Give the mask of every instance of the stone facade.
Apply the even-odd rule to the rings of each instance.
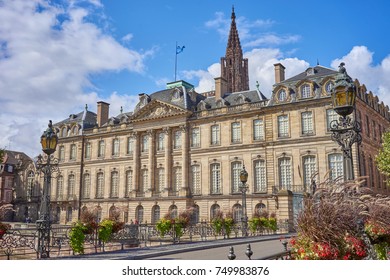
[[[276,215],[279,220],[288,220],[292,224],[300,207],[304,195],[311,192],[314,181],[318,187],[326,179],[336,179],[343,176],[342,152],[339,146],[331,140],[329,125],[337,116],[332,109],[330,88],[338,72],[318,65],[285,80],[285,67],[280,64],[275,64],[275,86],[267,99],[259,89],[249,90],[247,79],[249,70],[243,61],[233,10],[231,32],[237,40],[239,57],[231,57],[228,44],[225,61],[238,59],[243,67],[236,76],[241,78],[238,84],[222,74],[216,81],[215,92],[197,93],[192,85],[184,81],[169,83],[166,89],[150,94],[142,93],[133,112],[121,113],[114,117],[109,117],[109,103],[98,102],[97,114],[87,109],[54,125],[59,134],[59,144],[54,155],[59,159],[60,174],[55,175],[52,182],[51,197],[53,218],[60,223],[68,223],[78,219],[83,208],[95,211],[100,219],[106,218],[118,210],[122,221],[155,222],[169,212],[180,212],[192,207],[195,221],[210,220],[217,211],[232,212],[235,219],[240,222],[242,213],[242,196],[239,175],[244,166],[248,172],[247,211],[249,218],[256,212],[265,210]],[[354,117],[362,123],[362,145],[353,147],[354,172],[356,177],[367,175],[367,185],[378,192],[389,193],[383,177],[376,169],[374,159],[380,147],[381,136],[390,126],[389,109],[356,80],[358,95]]]

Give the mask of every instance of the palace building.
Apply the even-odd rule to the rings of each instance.
[[[195,221],[210,220],[217,211],[231,212],[236,220],[240,221],[243,212],[240,173],[244,166],[248,173],[246,203],[249,219],[254,213],[265,210],[275,214],[279,220],[287,220],[292,224],[305,193],[311,193],[314,182],[317,186],[324,180],[343,177],[343,158],[341,148],[331,139],[330,122],[338,118],[332,107],[330,89],[338,72],[319,65],[314,66],[285,80],[285,67],[279,63],[274,65],[275,83],[271,93],[264,94],[258,89],[249,90],[248,61],[243,56],[233,10],[231,20],[231,27],[225,57],[221,58],[221,77],[215,78],[215,91],[198,93],[190,83],[179,81],[168,83],[166,89],[149,94],[139,93],[139,101],[133,112],[122,112],[116,116],[110,116],[109,104],[103,101],[98,102],[96,114],[85,107],[84,111],[74,114],[53,126],[58,130],[59,142],[55,155],[59,160],[60,173],[52,179],[51,204],[54,220],[61,223],[69,223],[78,219],[83,208],[95,211],[100,219],[106,218],[118,210],[122,221],[155,222],[169,212],[179,212],[192,207]],[[355,84],[358,92],[354,116],[362,125],[362,144],[353,146],[354,177],[366,176],[366,185],[381,193],[389,193],[384,177],[377,170],[374,159],[381,145],[381,134],[390,127],[389,108],[355,79]],[[20,188],[17,195],[24,197],[24,191]],[[44,182],[37,179],[37,186]]]

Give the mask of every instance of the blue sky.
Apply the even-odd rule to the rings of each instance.
[[[39,153],[39,138],[49,119],[58,122],[73,113],[79,113],[87,103],[90,110],[96,111],[96,102],[102,100],[110,103],[110,115],[118,115],[121,106],[127,111],[131,111],[136,104],[139,92],[151,93],[165,88],[165,84],[174,80],[176,42],[186,48],[178,56],[178,79],[183,79],[193,84],[199,92],[213,89],[213,78],[220,75],[219,60],[225,53],[232,6],[235,7],[237,25],[244,54],[249,60],[250,87],[254,88],[258,80],[261,91],[269,98],[274,80],[273,63],[280,62],[286,66],[286,77],[295,75],[318,62],[325,67],[336,68],[341,61],[345,62],[349,74],[363,83],[386,103],[390,105],[390,53],[389,44],[390,22],[386,16],[390,10],[388,1],[307,1],[269,0],[229,2],[220,0],[180,1],[80,0],[28,0],[0,0],[0,132],[0,147],[27,152],[32,157]]]

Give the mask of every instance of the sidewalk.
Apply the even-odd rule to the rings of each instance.
[[[215,248],[231,245],[231,246],[235,245],[251,243],[272,240],[282,239],[291,237],[291,234],[279,234],[275,235],[269,235],[249,237],[243,238],[245,237],[238,238],[214,240],[206,241],[190,242],[166,245],[158,246],[132,248],[118,251],[107,252],[70,256],[53,258],[53,260],[75,259],[96,260],[139,260],[147,258],[152,258],[176,253],[180,253],[199,250]],[[282,245],[278,252],[283,250]]]

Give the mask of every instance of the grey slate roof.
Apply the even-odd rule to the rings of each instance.
[[[81,125],[83,129],[90,128],[94,127],[97,123],[97,117],[96,113],[86,110],[76,114],[72,114],[67,118],[55,124],[54,125],[54,126],[59,127],[65,124],[78,123]]]
[[[309,79],[327,76],[331,76],[336,74],[339,72],[338,71],[328,68],[318,65],[314,67],[310,67],[305,71],[297,75],[283,81],[278,84],[281,84],[286,83],[303,80],[305,79]],[[312,75],[311,75],[307,73],[311,70],[309,69],[313,69],[314,71]]]

